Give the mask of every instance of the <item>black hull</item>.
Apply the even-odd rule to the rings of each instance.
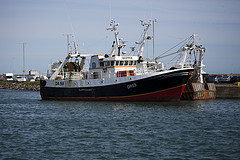
[[[168,73],[150,77],[138,80],[121,83],[112,85],[89,87],[74,88],[70,88],[62,87],[64,88],[54,87],[48,87],[44,86],[44,81],[41,81],[41,86],[40,90],[41,96],[43,100],[67,100],[94,101],[98,100],[109,101],[176,101],[180,100],[180,98],[190,75],[189,73],[193,69],[183,70],[178,70]]]

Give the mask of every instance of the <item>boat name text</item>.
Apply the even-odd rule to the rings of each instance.
[[[134,84],[127,85],[127,89],[129,89],[137,87],[137,84],[136,83],[132,83]]]
[[[64,82],[62,82],[56,81],[55,84],[56,85],[60,86],[64,86]]]

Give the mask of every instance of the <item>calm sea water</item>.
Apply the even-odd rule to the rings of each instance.
[[[42,101],[38,92],[6,90],[1,89],[0,92],[0,159],[134,159],[138,160],[145,159],[231,159],[240,159],[240,100],[222,100],[189,101],[157,103],[140,103],[106,102],[76,102],[54,101]]]

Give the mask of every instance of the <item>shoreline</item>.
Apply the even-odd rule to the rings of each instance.
[[[40,83],[39,81],[35,82],[12,82],[4,81],[0,81],[0,89],[5,89],[16,90],[20,90],[35,91],[40,91]]]

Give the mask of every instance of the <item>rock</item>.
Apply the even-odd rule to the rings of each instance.
[[[40,86],[39,82],[12,82],[0,81],[0,88],[3,89],[19,90],[25,90],[36,91],[40,91]]]

